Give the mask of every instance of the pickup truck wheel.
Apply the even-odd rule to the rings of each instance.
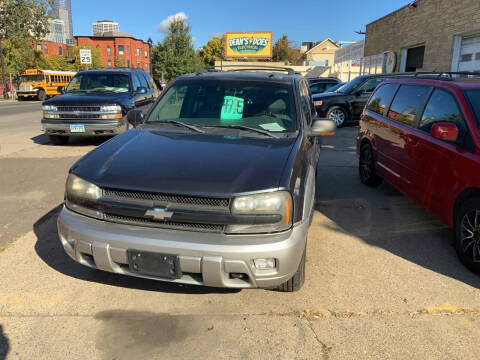
[[[50,135],[49,136],[50,142],[55,145],[64,145],[68,142],[69,138],[68,136]]]
[[[38,92],[37,96],[38,98],[38,100],[43,101],[46,99],[46,94],[44,90],[40,89]]]
[[[305,270],[306,252],[306,248],[305,248],[298,268],[296,272],[292,278],[279,286],[276,290],[283,292],[294,292],[299,291],[302,287],[304,283],[305,277]]]
[[[361,146],[359,164],[359,176],[362,183],[370,187],[377,187],[381,184],[383,180],[376,173],[374,157],[372,148],[370,144],[366,143]]]
[[[480,273],[480,198],[473,198],[463,203],[455,218],[455,247],[459,258],[464,265],[473,272]]]
[[[338,128],[342,127],[347,120],[348,119],[348,115],[346,111],[346,110],[339,106],[334,106],[330,108],[329,108],[327,112],[327,118],[334,121],[336,125]]]

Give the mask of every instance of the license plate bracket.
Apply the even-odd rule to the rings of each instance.
[[[83,133],[85,132],[85,128],[83,124],[74,124],[70,125],[70,132],[75,133]]]
[[[182,273],[180,267],[179,259],[177,255],[166,254],[130,249],[127,252],[129,264],[129,268],[131,272],[146,275],[156,276],[171,279],[177,279],[181,277]]]

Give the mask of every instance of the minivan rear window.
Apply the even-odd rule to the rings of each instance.
[[[397,85],[395,84],[386,84],[379,87],[372,96],[368,104],[367,105],[367,109],[376,113],[383,115],[386,108],[390,102],[394,95]]]
[[[469,90],[465,92],[471,106],[471,109],[474,114],[477,126],[480,130],[480,90]]]
[[[420,107],[425,101],[429,93],[431,88],[425,86],[413,85],[402,85],[398,91],[393,101],[387,116],[392,119],[403,123],[410,126],[413,126]]]

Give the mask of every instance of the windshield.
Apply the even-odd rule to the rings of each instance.
[[[34,75],[22,75],[20,78],[21,82],[43,82],[44,80],[44,75],[42,74],[38,74]]]
[[[250,82],[246,81],[203,81],[181,82],[171,87],[161,99],[151,113],[146,123],[166,122],[173,120],[198,127],[219,126],[243,126],[271,132],[286,132],[295,130],[294,104],[290,85],[284,84]]]
[[[480,90],[469,90],[465,92],[471,106],[471,109],[474,114],[477,125],[480,131]]]
[[[130,87],[129,78],[127,74],[109,74],[87,73],[83,73],[75,76],[67,87],[66,92],[104,92],[125,93],[129,91]]]
[[[344,86],[337,90],[337,92],[345,93],[349,93],[353,91],[357,87],[365,80],[365,77],[358,77],[345,84]]]

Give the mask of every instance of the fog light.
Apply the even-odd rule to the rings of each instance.
[[[256,268],[260,270],[273,269],[276,267],[276,261],[274,258],[270,258],[268,259],[254,259],[254,264]]]

